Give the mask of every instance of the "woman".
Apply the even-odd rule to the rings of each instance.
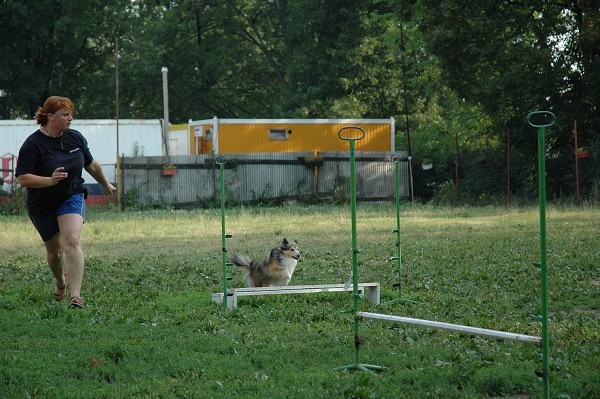
[[[85,205],[84,198],[87,193],[83,185],[82,171],[83,167],[105,190],[107,194],[113,194],[116,188],[107,181],[99,162],[92,157],[86,140],[80,132],[70,129],[74,107],[72,101],[66,97],[52,96],[38,110],[34,118],[41,127],[27,138],[20,149],[16,171],[20,185],[27,188],[27,207],[29,216],[44,242],[47,254],[47,261],[56,281],[54,297],[59,302],[67,296],[67,278],[70,291],[70,307],[75,308],[84,308],[81,292],[84,264],[84,258],[80,243],[80,239],[85,216]]]

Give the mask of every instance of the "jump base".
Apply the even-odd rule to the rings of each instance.
[[[227,307],[232,308],[237,306],[238,297],[245,296],[274,295],[289,294],[312,293],[344,292],[353,293],[352,286],[348,290],[344,284],[327,284],[323,285],[286,286],[266,287],[258,287],[238,288],[228,289],[227,294]],[[366,290],[368,300],[377,306],[380,302],[380,283],[358,283],[358,290],[359,294],[364,294]],[[212,300],[218,304],[222,304],[224,294],[221,292],[212,294]]]

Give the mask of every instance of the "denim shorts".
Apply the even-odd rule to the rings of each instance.
[[[58,216],[68,214],[80,214],[85,220],[86,206],[83,193],[79,193],[73,195],[65,200],[54,215],[30,215],[30,219],[34,225],[44,242],[48,241],[51,239],[60,231],[57,219]]]

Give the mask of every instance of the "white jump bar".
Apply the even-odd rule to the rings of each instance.
[[[469,334],[516,341],[537,344],[541,344],[541,337],[513,333],[494,330],[467,326],[447,323],[406,317],[395,316],[365,312],[357,312],[356,316],[360,318],[365,318],[414,325],[439,329],[444,330],[461,332]]]

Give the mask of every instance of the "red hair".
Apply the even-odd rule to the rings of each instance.
[[[57,112],[61,109],[66,109],[72,113],[74,109],[73,103],[69,98],[65,97],[55,96],[51,96],[44,103],[43,107],[39,107],[36,113],[34,118],[38,124],[43,126],[47,124],[48,120],[48,114]]]

